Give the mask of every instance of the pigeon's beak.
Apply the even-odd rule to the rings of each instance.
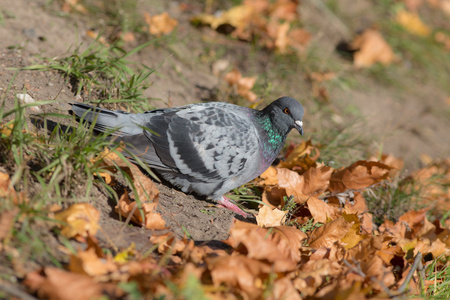
[[[299,132],[302,136],[303,134],[303,122],[299,120],[297,120],[293,123],[295,123],[295,127]]]

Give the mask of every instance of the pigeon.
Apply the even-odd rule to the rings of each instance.
[[[274,161],[283,147],[288,133],[294,128],[303,136],[303,106],[296,100],[289,97],[281,97],[261,110],[257,110],[222,102],[197,103],[174,108],[163,108],[135,114],[119,110],[111,111],[76,102],[71,104],[73,113],[79,118],[93,124],[96,131],[112,133],[115,142],[124,142],[127,146],[127,150],[136,155],[158,175],[174,187],[185,193],[192,193],[209,198],[222,206],[246,217],[246,213],[223,194],[250,181],[262,174]]]

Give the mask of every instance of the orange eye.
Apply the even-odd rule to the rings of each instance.
[[[290,110],[287,108],[285,108],[284,111],[285,114],[290,114]]]

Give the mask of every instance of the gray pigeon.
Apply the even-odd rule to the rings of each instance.
[[[137,155],[162,178],[185,193],[193,192],[199,195],[203,195],[217,202],[222,206],[242,215],[247,216],[239,207],[224,196],[225,193],[254,179],[266,170],[277,157],[285,142],[287,134],[294,128],[303,134],[303,125],[302,120],[304,112],[302,105],[295,99],[283,96],[260,111],[227,103],[219,102],[192,104],[176,108],[158,109],[137,114],[133,114],[122,111],[113,111],[97,108],[81,103],[72,103],[72,110],[79,117],[89,122],[95,122],[95,130],[104,131],[115,128],[119,130],[113,133],[116,141],[123,141],[127,146],[127,150]]]

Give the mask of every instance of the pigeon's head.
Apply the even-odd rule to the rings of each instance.
[[[303,123],[302,121],[304,113],[304,110],[301,104],[296,100],[292,98],[288,97],[281,97],[273,102],[263,110],[271,114],[273,123],[281,127],[286,128],[287,132],[294,128],[299,131],[300,134],[303,135]]]

